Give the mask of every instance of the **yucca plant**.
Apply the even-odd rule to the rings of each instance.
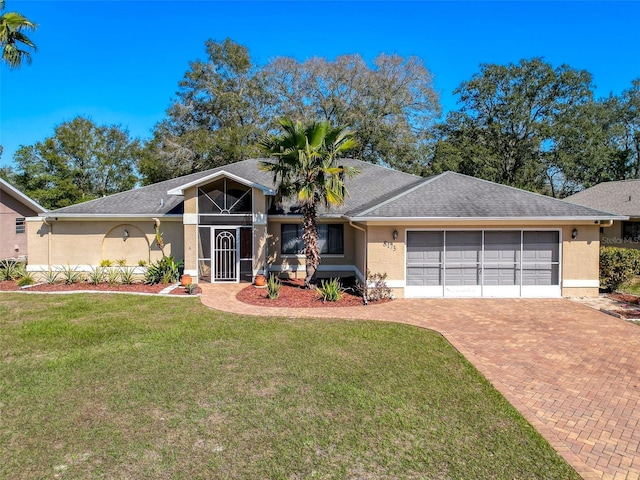
[[[127,262],[125,258],[119,258],[121,259],[117,259],[115,263],[116,263],[117,266],[124,267],[127,265]]]
[[[3,272],[3,275],[6,280],[18,280],[26,274],[26,268],[24,264],[11,261],[4,260],[0,262],[0,268]]]
[[[119,273],[120,279],[122,284],[126,285],[130,285],[134,283],[135,278],[134,273],[134,268],[132,267],[123,267],[119,268]]]
[[[93,268],[93,266],[87,276],[87,281],[93,285],[97,285],[105,281],[105,268],[100,266]]]
[[[120,283],[120,274],[119,269],[111,268],[106,271],[105,279],[109,286],[114,286]]]
[[[32,285],[36,282],[33,276],[30,272],[25,271],[24,275],[20,278],[17,281],[18,286],[21,287]]]
[[[77,271],[77,267],[70,267],[70,265],[66,265],[68,266],[62,268],[61,273],[64,283],[68,285],[80,282],[83,278],[83,272]]]
[[[343,298],[343,292],[344,290],[338,278],[333,278],[329,280],[321,280],[319,287],[316,287],[318,292],[324,301],[334,302],[338,301]]]
[[[57,271],[50,269],[46,270],[44,270],[40,272],[44,283],[49,284],[54,284],[59,282],[61,273],[60,271]]]
[[[101,259],[100,266],[103,267],[109,267],[113,266],[113,261],[112,261],[108,259],[103,259],[102,261]]]
[[[266,284],[267,288],[267,298],[274,300],[278,298],[282,285],[278,278],[275,275],[271,274]]]

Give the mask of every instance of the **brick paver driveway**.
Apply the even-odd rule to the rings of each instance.
[[[394,321],[432,329],[441,333],[495,386],[584,478],[623,479],[640,479],[640,326],[631,324],[567,300],[498,299],[398,300],[387,304],[349,308],[301,309],[256,308],[236,301],[235,294],[243,285],[216,285],[203,285],[203,303],[213,308],[244,314],[257,315],[306,316]]]

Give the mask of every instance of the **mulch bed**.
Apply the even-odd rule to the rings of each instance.
[[[258,288],[252,285],[248,286],[239,292],[236,297],[239,301],[252,305],[268,307],[311,308],[326,308],[363,306],[362,297],[349,291],[345,292],[343,298],[336,302],[324,302],[318,292],[314,289],[305,289],[303,286],[303,280],[281,280],[282,285],[278,299],[272,299],[267,298],[267,288]]]
[[[623,308],[609,310],[625,319],[633,319],[635,320],[640,319],[640,297],[635,295],[616,292],[606,293],[607,297],[620,302]]]
[[[21,290],[35,292],[60,292],[83,291],[108,292],[140,293],[157,294],[168,286],[161,284],[152,285],[142,284],[122,285],[120,284],[112,286],[106,283],[102,283],[97,285],[85,282],[70,284],[41,284],[31,286]],[[0,291],[19,291],[20,289],[15,281],[2,281],[0,284]],[[173,295],[188,295],[185,288],[179,286],[170,292]],[[193,294],[199,294],[203,292],[198,286]]]

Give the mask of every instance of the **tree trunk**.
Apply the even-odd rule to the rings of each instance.
[[[305,288],[310,288],[312,283],[316,282],[316,273],[319,263],[320,258],[318,244],[317,220],[316,205],[303,206],[303,239],[306,261],[306,276],[304,282]]]

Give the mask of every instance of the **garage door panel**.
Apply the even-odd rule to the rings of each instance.
[[[414,286],[422,285],[427,286],[433,286],[442,285],[442,269],[438,266],[426,266],[422,267],[407,267],[407,285]]]
[[[447,265],[445,272],[445,285],[449,286],[470,285],[480,285],[480,269],[477,267],[455,267],[457,266],[450,267]]]
[[[559,265],[546,264],[542,263],[535,264],[522,265],[522,284],[530,286],[535,285],[545,286],[548,285],[559,285],[558,279],[559,277]]]
[[[483,285],[488,286],[511,286],[520,284],[520,275],[519,268],[513,265],[498,265],[486,266],[486,264],[483,273]]]

